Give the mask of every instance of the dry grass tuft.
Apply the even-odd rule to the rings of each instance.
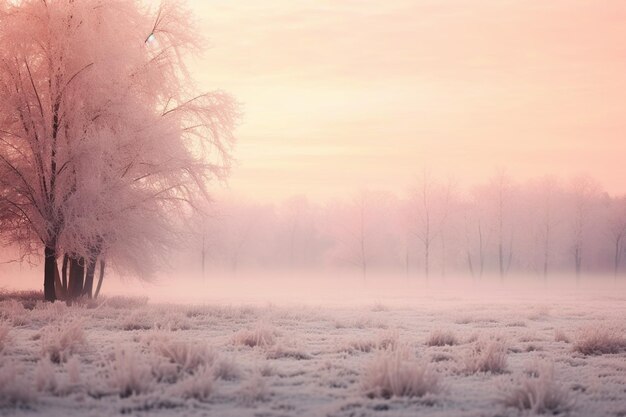
[[[154,342],[150,345],[156,353],[164,357],[177,366],[178,370],[185,372],[192,373],[198,368],[202,366],[211,366],[216,358],[216,353],[206,345],[197,343],[193,343],[182,341],[166,339],[161,339]]]
[[[155,327],[164,330],[170,331],[189,330],[192,326],[191,322],[188,317],[181,312],[169,312],[171,313],[166,313],[159,319],[155,323]]]
[[[73,385],[77,385],[81,383],[80,370],[80,364],[79,360],[73,357],[66,362],[65,367],[67,372],[69,384]]]
[[[260,374],[255,374],[243,382],[238,392],[238,394],[243,404],[250,406],[259,401],[265,401],[270,397],[270,392],[264,379]]]
[[[267,359],[285,359],[304,360],[308,360],[313,357],[308,353],[302,349],[295,346],[285,346],[283,343],[274,347],[268,351],[266,355]]]
[[[202,401],[208,400],[214,390],[214,377],[212,367],[202,366],[195,372],[184,379],[175,386],[175,393],[187,399],[192,398]]]
[[[556,342],[560,342],[569,343],[571,342],[570,337],[561,329],[555,329],[554,336]]]
[[[609,328],[605,326],[596,326],[582,329],[573,347],[574,351],[580,352],[585,355],[614,354],[626,349],[626,338],[622,332],[614,328]]]
[[[0,407],[14,407],[25,406],[34,401],[34,395],[31,390],[30,387],[22,377],[22,370],[17,367],[14,362],[5,362],[0,364]]]
[[[74,321],[62,323],[54,325],[49,325],[41,330],[41,349],[42,357],[48,358],[54,363],[65,362],[71,355],[77,351],[79,347],[85,344],[86,340],[82,320],[74,320]]]
[[[534,371],[530,375],[526,375],[518,380],[515,386],[504,393],[502,401],[506,406],[516,408],[522,411],[529,411],[535,414],[558,414],[566,412],[570,409],[572,404],[567,391],[558,384],[554,376],[554,368],[552,364],[543,363]]]
[[[235,380],[239,378],[242,373],[236,361],[232,358],[221,358],[215,362],[213,367],[213,371],[215,378],[226,380]]]
[[[42,301],[44,297],[42,291],[12,291],[0,290],[0,303],[7,301],[14,301],[19,302],[25,309],[32,310],[37,303]]]
[[[154,323],[150,318],[146,312],[140,311],[136,311],[122,318],[120,326],[121,329],[126,331],[143,330],[148,330],[152,328]]]
[[[121,348],[117,349],[110,364],[108,376],[108,384],[123,398],[128,397],[134,394],[141,394],[147,392],[150,388],[152,384],[152,377],[150,367],[145,365],[142,361],[139,355],[125,349]]]
[[[8,299],[0,302],[0,319],[8,321],[14,326],[22,326],[28,324],[30,320],[29,317],[29,311],[25,309],[23,303],[17,300],[13,299]]]
[[[408,397],[421,397],[427,394],[435,394],[441,391],[440,377],[427,364],[423,364],[415,360],[411,351],[407,346],[400,346],[395,349],[387,349],[379,352],[375,358],[370,362],[362,377],[362,389],[366,396],[374,398]]]
[[[9,339],[9,335],[11,328],[11,327],[8,323],[0,321],[0,352],[2,352],[3,351],[5,346],[6,346]]]
[[[42,302],[37,304],[29,314],[31,319],[36,322],[47,323],[47,324],[60,322],[66,320],[69,312],[77,309],[68,307],[65,303],[58,302],[52,303],[46,302]]]
[[[39,392],[44,392],[46,391],[51,392],[55,392],[58,386],[54,366],[50,360],[46,358],[39,361],[36,367],[35,372],[35,386]]]
[[[381,331],[373,338],[354,337],[345,341],[338,351],[353,353],[351,352],[363,352],[368,353],[374,350],[394,349],[398,346],[399,340],[399,333],[396,328],[392,330],[385,330]]]
[[[433,331],[429,336],[426,341],[426,346],[444,346],[448,345],[450,346],[458,344],[458,340],[455,335],[451,331],[447,330],[442,330],[438,329]]]
[[[251,347],[265,347],[273,345],[275,342],[276,331],[265,323],[258,323],[252,328],[239,330],[233,337],[233,343],[239,345],[243,345]]]
[[[367,353],[372,351],[376,349],[377,345],[377,340],[360,337],[355,337],[345,341],[338,351],[351,353],[354,352],[363,352]]]
[[[504,372],[507,366],[506,345],[501,340],[478,340],[471,351],[465,358],[465,369],[467,373],[475,373],[482,372],[495,374]]]

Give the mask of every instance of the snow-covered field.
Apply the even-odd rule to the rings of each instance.
[[[539,413],[579,416],[626,416],[626,295],[621,286],[605,291],[576,291],[567,296],[466,298],[461,295],[396,301],[382,296],[376,302],[325,305],[321,303],[242,303],[168,304],[132,298],[110,297],[88,305],[68,307],[61,303],[49,304],[11,299],[0,300],[0,405],[1,415],[92,416],[112,415],[315,416],[512,416]],[[338,294],[348,300],[350,292]]]

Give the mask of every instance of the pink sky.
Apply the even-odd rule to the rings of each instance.
[[[567,175],[586,173],[596,177],[611,193],[626,193],[626,2],[619,0],[592,1],[572,0],[401,0],[389,1],[355,0],[192,0],[192,7],[212,45],[194,69],[203,88],[228,90],[244,104],[244,120],[238,131],[239,142],[230,186],[234,192],[256,199],[273,200],[299,193],[322,199],[368,187],[402,191],[427,168],[433,175],[452,176],[467,185],[485,180],[499,167],[520,179],[546,174]]]

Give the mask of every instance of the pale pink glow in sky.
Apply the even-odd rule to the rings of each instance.
[[[566,176],[586,173],[595,177],[612,193],[626,193],[626,2],[619,0],[602,1],[416,0],[377,1],[335,0],[194,0],[191,4],[212,46],[193,68],[204,89],[222,88],[234,94],[244,105],[244,120],[238,132],[237,160],[230,185],[234,192],[258,199],[276,199],[299,193],[324,198],[366,187],[401,191],[426,169],[436,175],[454,177],[467,185],[486,180],[499,167],[520,179],[549,174]]]

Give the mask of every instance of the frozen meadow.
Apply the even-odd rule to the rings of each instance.
[[[625,2],[526,2],[409,0],[392,2],[137,0],[0,0],[0,416],[211,416],[224,417],[495,416],[549,415],[626,417],[626,213],[623,102],[626,93]]]
[[[219,293],[221,298],[172,303],[162,294],[177,294],[165,288],[153,299],[114,296],[70,307],[60,303],[52,304],[4,293],[0,302],[0,414],[5,415],[94,415],[339,416],[511,416],[535,414],[583,416],[626,416],[626,293],[623,285],[583,283],[566,291],[560,284],[507,285],[496,282],[431,284],[399,281],[392,286],[341,278],[334,288],[323,277],[306,288],[287,279],[255,287],[251,278],[208,280],[190,291],[191,282],[176,284],[194,295]],[[284,288],[284,294],[270,298],[261,288]],[[239,298],[234,297],[236,287],[243,289]]]

